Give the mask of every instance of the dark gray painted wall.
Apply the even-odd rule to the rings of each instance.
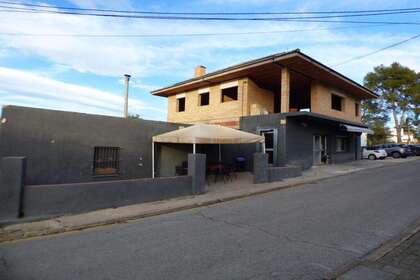
[[[259,130],[268,129],[277,129],[277,143],[278,147],[275,157],[277,159],[274,163],[276,166],[285,164],[286,147],[285,143],[284,134],[285,125],[281,125],[281,121],[285,117],[281,114],[271,114],[267,115],[262,115],[254,116],[242,117],[240,121],[240,129],[249,132],[258,134]],[[247,156],[247,158],[252,159],[255,152],[261,152],[261,147],[257,144],[250,145],[246,145],[244,152]],[[248,164],[248,166],[253,166],[253,162],[251,160]]]
[[[205,183],[205,170],[206,154],[188,154],[188,176],[184,176],[160,178],[133,179],[62,184],[34,185],[25,186],[24,182],[26,166],[26,158],[20,157],[2,158],[2,167],[6,174],[2,179],[0,187],[0,222],[11,220],[21,216],[30,217],[44,217],[82,212],[105,208],[115,207],[138,203],[153,201],[194,194],[201,194],[207,191]]]
[[[207,192],[206,179],[206,155],[204,154],[188,154],[188,175],[192,177],[192,188],[193,194],[202,194]]]
[[[306,169],[312,165],[313,159],[313,135],[327,135],[327,151],[331,158],[331,163],[340,163],[355,160],[355,143],[353,137],[353,133],[349,133],[345,131],[340,130],[337,125],[320,122],[304,120],[297,120],[288,118],[287,123],[287,129],[286,133],[288,154],[287,159],[288,163],[295,165],[299,165]],[[336,152],[336,137],[337,135],[349,137],[350,140],[348,152]]]
[[[187,161],[188,157],[188,153],[192,153],[192,145],[186,144],[159,143],[155,143],[156,149],[156,165],[157,173],[156,173],[158,177],[170,177],[176,175],[176,166],[181,166],[184,161]]]
[[[240,125],[241,129],[249,132],[256,133],[261,129],[277,129],[277,141],[278,145],[277,154],[277,162],[273,165],[281,166],[286,164],[300,166],[305,169],[309,168],[313,163],[313,135],[327,135],[327,147],[328,153],[331,157],[331,163],[338,163],[355,160],[356,150],[360,150],[360,136],[349,133],[340,129],[337,123],[329,121],[319,121],[312,119],[298,119],[287,117],[287,125],[281,124],[281,120],[286,118],[284,114],[268,114],[270,115],[251,116],[241,118]],[[351,140],[349,144],[349,148],[348,152],[335,152],[335,139],[337,135],[349,136]],[[248,155],[260,150],[254,145],[253,150],[248,151]]]
[[[254,169],[253,176],[254,174],[253,181],[255,183],[260,183],[280,181],[287,178],[297,177],[302,174],[302,167],[292,166],[276,167],[268,165],[268,155],[263,153],[254,153],[253,158],[253,166],[254,164],[253,171]]]
[[[23,198],[23,212],[25,217],[43,217],[47,216],[82,212],[105,208],[117,207],[132,204],[166,199],[186,195],[192,194],[192,176],[180,176],[175,177],[148,179],[137,179],[100,182],[79,183],[52,185],[46,185],[26,186]]]
[[[49,110],[12,106],[5,106],[2,115],[7,121],[0,125],[0,157],[13,156],[27,156],[27,172],[26,183],[30,185],[37,184],[52,184],[113,179],[144,178],[151,177],[151,137],[158,134],[177,129],[180,125],[163,122],[135,119],[131,119]],[[115,146],[121,148],[120,159],[120,166],[121,174],[117,177],[92,177],[93,154],[95,146]]]
[[[3,116],[7,122],[0,124],[0,157],[13,156],[27,156],[27,172],[26,183],[30,185],[39,184],[54,184],[76,182],[84,182],[102,180],[113,180],[151,177],[151,138],[155,135],[176,129],[180,125],[163,122],[121,118],[12,106],[3,107]],[[307,126],[303,127],[299,121],[287,117],[287,126],[280,122],[286,117],[283,113],[257,116],[243,117],[240,122],[240,128],[245,131],[256,133],[261,129],[272,128],[277,129],[277,141],[278,145],[275,166],[282,166],[286,164],[299,165],[307,168],[312,165],[312,138],[314,133],[331,135],[329,141],[330,146],[335,145],[334,139],[338,129],[324,123],[317,123],[312,120],[306,122]],[[120,175],[116,177],[94,177],[92,171],[94,146],[115,146],[121,148],[120,159]],[[177,145],[178,153],[170,149],[158,148],[160,144],[156,144],[156,166],[157,174],[164,176],[170,176],[174,174],[175,166],[186,160],[186,155],[191,149],[190,145]],[[252,170],[253,153],[260,151],[260,144],[245,144],[243,145],[222,145],[222,159],[226,162],[233,162],[235,156],[241,155],[247,157],[247,169]],[[197,151],[207,154],[207,162],[218,160],[218,145],[198,145]],[[332,162],[341,162],[354,159],[355,152],[352,145],[350,152],[345,154],[336,154],[330,149]]]
[[[1,159],[1,167],[3,171],[2,176],[0,176],[0,220],[5,219],[14,219],[21,216],[22,212],[21,205],[22,196],[24,189],[25,176],[26,164],[26,157],[6,157]]]

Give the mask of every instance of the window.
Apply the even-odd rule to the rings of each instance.
[[[185,111],[185,97],[181,98],[178,98],[177,101],[177,112],[181,112]]]
[[[331,108],[338,111],[342,111],[342,104],[343,98],[337,95],[333,94],[331,94]]]
[[[347,151],[348,147],[348,137],[341,136],[337,136],[336,139],[336,152],[343,152]]]
[[[119,173],[119,161],[120,147],[94,147],[94,152],[93,171],[94,175],[115,175]]]
[[[225,102],[234,101],[238,100],[238,88],[237,86],[233,86],[235,87],[223,88],[221,94],[222,94],[222,98],[221,102],[223,103]]]
[[[355,116],[358,117],[359,115],[359,108],[360,110],[359,106],[360,107],[359,104],[360,103],[355,103]]]
[[[199,94],[199,106],[204,106],[209,105],[209,92],[207,92]]]

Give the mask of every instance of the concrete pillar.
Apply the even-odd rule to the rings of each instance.
[[[276,164],[280,166],[286,165],[287,161],[287,144],[286,139],[287,141],[286,134],[287,130],[286,127],[287,125],[286,118],[281,120],[280,125],[278,129],[277,154],[277,160]]]
[[[269,178],[268,169],[268,155],[265,153],[254,153],[253,158],[253,173],[254,177],[253,182],[256,183],[261,183],[268,182]]]
[[[22,216],[21,209],[23,189],[24,185],[26,168],[26,157],[4,157],[1,161],[1,165],[2,171],[0,185],[0,219],[4,220],[9,219],[14,219]]]
[[[290,96],[290,73],[288,69],[289,68],[282,68],[281,73],[281,113],[285,113],[289,112]]]
[[[192,190],[193,194],[202,194],[207,192],[207,188],[205,180],[206,178],[206,155],[204,154],[199,154],[195,153],[197,154],[188,154],[188,175],[193,177],[192,178]]]
[[[354,143],[355,160],[360,160],[361,158],[361,135],[358,135],[354,134],[353,139],[354,141],[353,145]]]

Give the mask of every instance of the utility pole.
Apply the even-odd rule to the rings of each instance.
[[[125,88],[124,105],[124,118],[128,118],[128,97],[129,85],[129,81],[131,76],[127,74],[124,74]]]

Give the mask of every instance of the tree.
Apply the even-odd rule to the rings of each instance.
[[[129,113],[128,118],[133,119],[141,119],[140,115],[138,114],[130,114]]]
[[[370,135],[368,135],[367,141],[368,146],[390,142],[389,141],[391,133],[389,128],[386,125],[386,123],[379,121],[375,121],[370,127],[374,132],[374,134]]]
[[[362,115],[361,113],[362,122],[368,125],[373,131],[373,135],[368,135],[367,141],[369,146],[372,145],[389,142],[388,141],[391,135],[389,128],[386,125],[389,120],[389,117],[384,107],[384,103],[382,99],[370,99],[362,102],[361,107]]]
[[[407,137],[408,135],[407,144],[410,144],[414,139],[412,138],[416,138],[416,128],[414,124],[414,119],[410,118],[412,117],[407,117],[402,126],[402,129],[405,135],[406,133]]]
[[[408,115],[414,114],[418,107],[420,74],[395,62],[388,67],[383,65],[374,68],[374,71],[367,74],[364,79],[364,85],[371,89],[380,95],[380,99],[383,103],[385,111],[391,113],[397,134],[397,141],[401,143],[401,131],[405,120]]]

